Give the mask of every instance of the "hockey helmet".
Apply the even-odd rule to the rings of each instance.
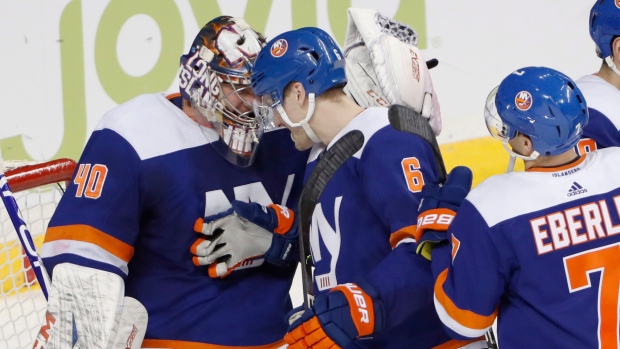
[[[585,98],[573,80],[559,71],[544,67],[527,67],[518,70],[507,76],[489,95],[486,102],[485,119],[488,129],[492,136],[506,144],[519,133],[529,136],[532,142],[535,153],[534,158],[539,154],[550,156],[561,154],[577,144],[588,121],[588,113]]]
[[[601,58],[605,59],[607,57],[612,56],[611,44],[614,38],[620,36],[620,0],[597,0],[590,11],[589,24],[590,35],[597,46],[597,52]]]
[[[237,166],[249,166],[253,161],[260,138],[265,130],[273,126],[273,122],[256,116],[254,112],[254,98],[250,83],[250,75],[257,56],[265,42],[264,38],[250,27],[243,19],[226,16],[220,16],[207,23],[200,31],[193,42],[189,52],[180,58],[179,81],[181,96],[191,102],[196,119],[202,126],[215,129],[219,136],[219,140],[212,143],[225,158]]]
[[[283,112],[282,105],[284,98],[284,89],[290,82],[300,82],[310,97],[312,104],[315,97],[334,87],[343,86],[348,82],[345,73],[345,62],[344,57],[339,47],[332,37],[320,28],[306,27],[284,33],[269,41],[258,57],[251,76],[252,84],[255,93],[261,101],[261,106],[265,108],[277,108],[284,121],[292,127],[296,127],[300,124],[293,124]],[[307,122],[311,116],[310,111],[305,120]]]

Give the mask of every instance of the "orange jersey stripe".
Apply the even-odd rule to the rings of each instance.
[[[142,348],[154,348],[177,349],[239,349],[243,348],[254,349],[276,349],[286,344],[283,340],[274,343],[260,346],[227,346],[184,341],[170,340],[148,339],[144,339],[142,344]]]
[[[181,93],[177,92],[175,93],[173,93],[166,95],[166,99],[170,100],[176,98],[181,97]]]
[[[575,161],[565,165],[556,167],[533,167],[525,171],[528,172],[554,172],[569,169],[577,166],[582,163],[585,159],[587,155],[582,155]]]
[[[61,240],[71,240],[85,242],[95,244],[111,254],[126,262],[130,261],[134,252],[134,248],[128,244],[121,241],[97,229],[87,225],[69,225],[65,226],[51,227],[46,231],[44,243]]]
[[[448,275],[448,268],[439,274],[434,287],[435,296],[440,304],[442,305],[449,316],[459,324],[465,327],[477,330],[483,330],[491,327],[497,315],[497,308],[490,316],[485,316],[477,314],[471,311],[458,308],[444,292],[443,287]]]
[[[480,337],[480,338],[469,340],[462,341],[458,340],[451,340],[440,345],[434,347],[431,349],[458,349],[463,347],[466,345],[479,341],[485,341],[484,337]]]
[[[390,236],[390,243],[393,249],[394,248],[395,248],[397,244],[401,241],[406,238],[414,238],[417,227],[416,225],[412,225],[403,228],[394,233],[393,232]]]

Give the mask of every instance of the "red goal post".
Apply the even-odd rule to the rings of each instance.
[[[13,226],[4,205],[0,206],[0,349],[30,348],[43,321],[46,305],[45,299],[36,279]],[[47,225],[76,167],[75,161],[68,159],[57,159],[39,163],[24,161],[3,161],[0,165],[4,167],[6,177],[19,208],[20,213],[30,232],[36,247],[40,249]]]

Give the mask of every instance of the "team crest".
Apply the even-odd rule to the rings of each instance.
[[[615,3],[616,7],[620,8],[620,0],[615,0]]]
[[[270,50],[273,57],[280,57],[285,54],[286,50],[287,52],[288,45],[287,41],[284,39],[280,39],[275,42],[272,45]]]
[[[520,91],[515,97],[515,104],[518,109],[522,111],[527,111],[532,105],[532,95],[527,91]]]

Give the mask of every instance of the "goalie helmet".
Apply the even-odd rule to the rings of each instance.
[[[249,166],[253,161],[259,141],[266,128],[272,127],[272,122],[264,118],[258,118],[254,112],[253,94],[250,83],[250,75],[257,56],[265,42],[264,38],[250,27],[243,19],[226,16],[220,16],[207,23],[200,31],[193,42],[189,52],[180,58],[179,80],[181,97],[191,102],[197,122],[203,126],[215,129],[219,136],[219,140],[211,142],[222,155],[233,164],[240,166]],[[213,132],[203,129],[204,133]]]
[[[302,83],[307,93],[318,96],[329,89],[338,86],[344,86],[347,81],[345,74],[345,62],[341,50],[329,34],[318,28],[306,27],[284,33],[276,37],[267,43],[265,50],[260,53],[252,74],[252,86],[257,96],[266,96],[270,99],[267,104],[271,107],[282,104],[284,88],[293,81]]]
[[[611,44],[614,38],[620,36],[620,0],[598,0],[593,6],[590,12],[589,23],[591,37],[597,46],[597,52],[601,58],[605,59],[607,57],[612,56]]]
[[[581,92],[574,82],[569,77],[558,71],[544,67],[527,67],[518,70],[507,76],[488,96],[485,111],[485,121],[492,136],[506,144],[519,133],[530,136],[535,153],[547,156],[557,155],[567,151],[578,143],[588,120],[588,114],[586,102]],[[531,160],[537,156],[525,159]]]

